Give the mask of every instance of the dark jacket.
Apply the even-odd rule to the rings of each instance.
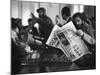
[[[44,16],[44,17],[38,19],[39,26],[40,36],[45,38],[45,43],[48,38],[50,34],[53,27],[53,25],[52,21],[48,16]]]

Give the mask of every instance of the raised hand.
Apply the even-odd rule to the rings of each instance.
[[[56,15],[56,19],[55,17],[56,24],[60,24],[61,19],[60,19],[59,15]]]
[[[29,15],[34,19],[36,19],[35,15],[32,13]]]
[[[81,36],[85,35],[83,34],[85,33],[81,30],[77,30],[76,33],[76,35]]]

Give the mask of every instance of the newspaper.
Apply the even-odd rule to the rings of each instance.
[[[54,47],[60,48],[64,53],[70,60],[74,61],[78,59],[84,55],[90,53],[88,50],[88,49],[84,42],[79,36],[75,35],[76,29],[73,24],[74,23],[70,22],[68,23],[62,27],[57,27],[57,25],[55,26],[54,27],[49,38],[46,43],[47,44]]]
[[[46,43],[47,45],[52,46],[58,48],[60,48],[62,51],[62,48],[59,41],[58,40],[58,39],[55,34],[56,31],[61,29],[60,28],[58,25],[55,25],[48,39]]]

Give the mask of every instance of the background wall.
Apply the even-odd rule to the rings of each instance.
[[[71,16],[72,15],[77,12],[84,12],[89,16],[90,16],[94,17],[95,15],[95,8],[97,7],[93,6],[89,6],[85,5],[87,6],[82,5],[72,4],[66,4],[52,3],[45,3],[41,2],[40,4],[40,2],[26,1],[22,1],[12,0],[11,3],[11,17],[17,18],[21,18],[22,20],[23,25],[28,25],[27,21],[28,19],[29,17],[30,19],[30,14],[31,12],[35,14],[36,17],[38,17],[38,15],[36,11],[36,9],[38,9],[40,7],[44,7],[46,10],[47,15],[51,18],[54,24],[55,24],[55,19],[56,15],[60,15],[60,16],[62,19],[61,14],[61,9],[66,6],[70,8],[71,12]]]
[[[96,17],[96,6],[91,6],[93,7],[89,6],[84,6],[84,12],[90,17]]]

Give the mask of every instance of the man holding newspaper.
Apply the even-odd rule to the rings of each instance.
[[[59,27],[59,25],[61,26],[60,22],[59,22],[60,21],[60,18],[58,18],[59,20],[57,24],[58,25],[55,25],[46,43],[47,44],[51,46],[53,46],[61,49],[68,58],[77,65],[80,69],[84,69],[87,68],[87,69],[91,68],[95,68],[95,51],[92,50],[95,50],[95,42],[93,29],[86,20],[87,18],[81,13],[77,13],[72,16],[72,19],[70,16],[70,11],[68,7],[64,7],[63,9],[62,7],[62,17],[65,21],[65,24],[64,22],[62,26],[63,27]]]

